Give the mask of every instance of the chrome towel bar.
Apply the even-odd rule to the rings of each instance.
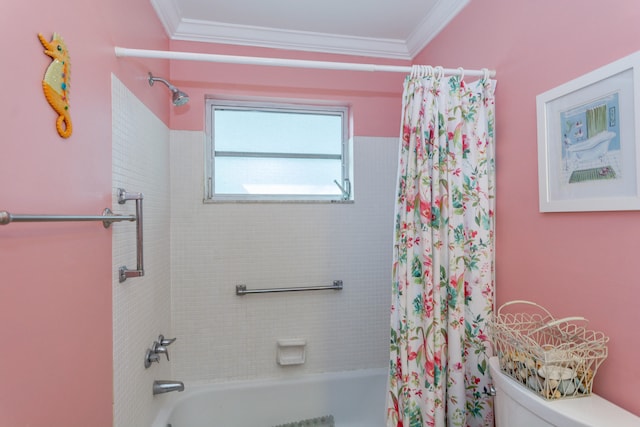
[[[112,223],[124,221],[136,222],[137,248],[137,270],[130,270],[125,266],[119,267],[119,281],[123,282],[129,277],[139,277],[144,275],[143,256],[143,238],[142,201],[143,197],[142,193],[130,193],[120,187],[118,190],[118,203],[123,204],[128,200],[136,200],[136,215],[116,215],[108,208],[104,209],[102,215],[44,215],[22,214],[13,214],[6,211],[0,211],[0,225],[7,225],[14,222],[55,222],[102,221],[104,228],[109,228]]]
[[[105,228],[109,228],[112,222],[129,221],[136,221],[136,215],[114,215],[112,211],[108,208],[105,208],[102,215],[91,216],[89,215],[43,215],[21,214],[12,214],[6,211],[0,211],[0,225],[6,225],[15,222],[53,222],[76,221],[102,221]]]
[[[322,290],[343,290],[343,280],[334,280],[332,285],[328,286],[299,287],[276,288],[254,289],[247,289],[246,285],[242,284],[236,286],[236,295],[242,296],[248,294],[264,293],[287,292],[303,291]]]

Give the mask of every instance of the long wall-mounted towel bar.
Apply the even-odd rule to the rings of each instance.
[[[102,215],[44,215],[22,214],[13,214],[6,211],[0,211],[0,225],[6,225],[15,222],[55,222],[102,221],[104,228],[109,228],[112,223],[124,221],[136,222],[137,238],[137,270],[130,270],[125,266],[119,267],[119,281],[123,282],[129,277],[139,277],[144,275],[143,256],[143,236],[142,201],[143,197],[142,193],[130,193],[123,189],[118,188],[118,203],[123,204],[128,200],[136,200],[136,215],[115,215],[109,208],[105,208]]]
[[[246,285],[241,284],[236,286],[236,295],[242,296],[248,294],[264,293],[285,292],[303,291],[322,290],[343,290],[343,280],[334,280],[332,285],[328,286],[299,287],[276,288],[256,289],[247,289]]]
[[[136,221],[136,215],[114,215],[112,211],[108,208],[105,208],[102,215],[90,216],[92,215],[44,215],[22,214],[13,214],[6,211],[0,211],[0,225],[6,225],[15,222],[55,222],[78,221],[102,221],[105,228],[109,228],[112,222],[131,221]]]

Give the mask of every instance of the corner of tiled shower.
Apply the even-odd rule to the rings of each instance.
[[[117,200],[117,188],[143,193],[144,249],[145,275],[119,282],[118,268],[123,265],[134,269],[136,265],[136,228],[134,223],[123,222],[112,226],[113,294],[114,426],[123,427],[150,425],[164,397],[154,398],[152,394],[152,382],[157,379],[171,379],[171,365],[164,359],[158,364],[154,363],[149,369],[144,369],[144,358],[146,350],[160,333],[171,336],[170,265],[169,255],[170,239],[169,186],[169,132],[166,126],[141,103],[116,77],[112,76],[113,177],[112,184],[113,195],[112,210],[117,213],[135,213],[135,204],[130,202],[120,205]]]
[[[204,132],[169,130],[119,80],[113,76],[113,189],[120,187],[144,194],[145,276],[118,283],[117,266],[135,263],[135,227],[125,223],[113,229],[114,423],[116,427],[150,425],[165,396],[151,396],[151,386],[154,379],[172,379],[191,384],[298,375],[308,373],[386,367],[388,362],[388,337],[394,197],[397,160],[397,138],[354,137],[355,204],[265,204],[247,203],[203,204]],[[235,296],[235,284],[245,283],[249,288],[327,285],[337,279],[344,280],[344,290]],[[299,338],[307,341],[305,365],[279,366],[276,362],[276,340]],[[179,338],[169,349],[171,361],[163,360],[145,371],[143,364],[144,352],[160,332]],[[118,205],[114,198],[114,210],[131,212],[134,206]]]

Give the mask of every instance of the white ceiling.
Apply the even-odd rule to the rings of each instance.
[[[424,48],[470,0],[237,0],[150,0],[171,39],[275,48],[410,60]]]

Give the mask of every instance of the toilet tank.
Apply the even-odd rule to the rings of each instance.
[[[615,427],[640,427],[640,417],[633,414],[594,394],[586,397],[571,398],[555,400],[546,400],[538,396],[500,371],[497,357],[491,357],[490,362],[490,372],[496,393],[494,405],[496,427]]]

